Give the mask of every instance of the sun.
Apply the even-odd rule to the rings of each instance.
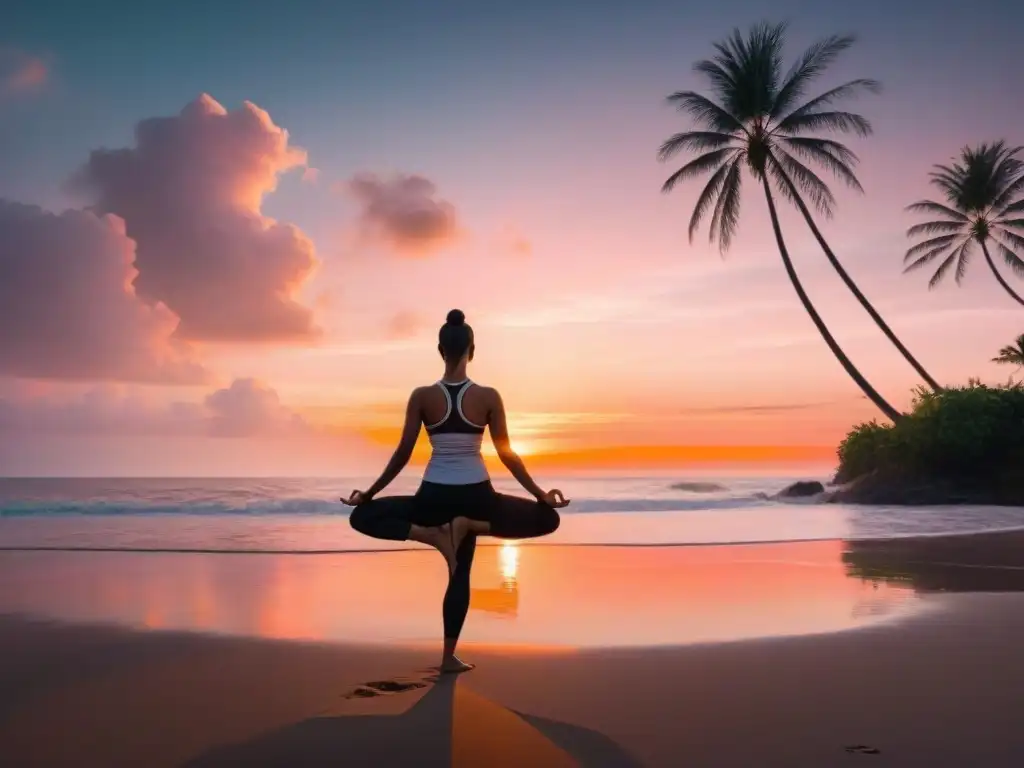
[[[527,441],[518,440],[510,441],[510,446],[514,452],[520,455],[529,455],[533,452],[531,443]]]
[[[521,456],[529,455],[534,452],[533,445],[529,441],[517,440],[510,440],[510,447],[515,453]],[[483,447],[483,451],[486,455],[493,456],[498,455],[492,443],[488,442]]]

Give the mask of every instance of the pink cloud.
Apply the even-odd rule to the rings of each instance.
[[[73,188],[88,192],[99,212],[116,214],[125,220],[128,235],[137,242],[135,290],[143,300],[164,303],[181,318],[177,333],[181,338],[212,341],[278,341],[308,339],[318,334],[311,310],[297,301],[295,296],[316,266],[313,242],[296,226],[274,221],[261,212],[263,196],[275,189],[281,173],[306,165],[305,151],[290,145],[288,132],[275,125],[268,114],[250,102],[230,112],[205,93],[175,116],[145,119],[135,127],[135,147],[92,152],[88,161],[72,181]]]
[[[318,182],[320,175],[320,169],[313,167],[306,167],[302,175],[302,181],[307,183],[314,184]]]
[[[68,435],[121,435],[243,437],[281,437],[308,433],[311,428],[302,418],[281,403],[275,390],[251,379],[237,379],[228,387],[211,392],[203,401],[162,403],[123,392],[117,387],[103,386],[78,394],[14,395],[0,399],[0,433]]]
[[[362,205],[359,220],[360,233],[366,240],[405,256],[425,256],[457,240],[461,232],[457,220],[455,207],[449,202],[438,197],[436,185],[430,180],[418,175],[397,175],[385,180],[372,173],[360,173],[349,180],[343,187]]]
[[[19,93],[39,89],[47,82],[49,75],[49,68],[43,59],[12,48],[0,48],[0,90]]]
[[[195,383],[205,380],[205,371],[192,359],[188,346],[171,338],[178,325],[178,317],[164,305],[143,303],[134,293],[134,243],[126,236],[123,222],[115,216],[98,217],[90,212],[70,211],[57,215],[29,205],[0,201],[0,374],[30,378],[81,380],[124,380],[178,383]]]
[[[205,398],[205,406],[209,414],[208,429],[213,436],[236,437],[247,437],[270,434],[282,434],[304,430],[307,426],[302,418],[282,405],[275,390],[253,379],[236,379],[228,388],[217,390]]]
[[[411,311],[403,310],[392,315],[387,324],[387,335],[389,339],[406,339],[416,336],[424,326],[423,319],[417,314]]]

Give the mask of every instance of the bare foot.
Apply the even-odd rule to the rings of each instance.
[[[469,671],[475,668],[474,664],[468,663],[463,661],[453,654],[451,657],[444,660],[440,667],[440,671],[445,674],[457,674]]]

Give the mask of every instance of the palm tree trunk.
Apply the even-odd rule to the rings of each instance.
[[[980,240],[981,246],[986,260],[990,268],[996,279],[1006,292],[1019,303],[1024,305],[1024,299],[1016,293],[1001,275],[991,257],[986,244],[985,240]]]
[[[772,157],[769,161],[775,163],[776,169],[784,180],[805,220],[830,263],[856,298],[886,336],[909,363],[934,391],[941,392],[942,388],[903,344],[865,296],[846,271],[827,243],[817,226],[810,212],[793,183],[780,165]]]
[[[887,402],[871,385],[857,369],[840,347],[813,306],[796,273],[784,241],[775,205],[766,174],[762,173],[762,182],[777,243],[786,271],[795,289],[799,299],[828,346],[844,369],[872,402],[893,422],[898,422],[904,415]]]

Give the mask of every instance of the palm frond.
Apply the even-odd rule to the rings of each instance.
[[[1018,197],[1024,192],[1024,173],[1009,181],[1007,185],[991,204],[995,210],[999,210],[1010,203]],[[1020,169],[1017,169],[1016,173],[1020,174]]]
[[[675,134],[662,144],[658,153],[658,160],[664,161],[669,159],[682,150],[702,151],[708,149],[715,149],[723,147],[737,140],[735,136],[729,133],[700,131],[688,131]]]
[[[805,137],[786,137],[781,140],[784,146],[806,159],[816,161],[834,174],[838,178],[857,191],[863,192],[863,188],[850,166],[858,161],[855,154],[838,142],[826,139]]]
[[[1003,217],[1007,215],[1024,212],[1024,198],[1021,199],[1007,205],[1000,210],[995,214],[999,217]]]
[[[873,132],[870,122],[863,117],[854,113],[839,111],[828,111],[826,112],[813,112],[787,116],[776,127],[776,131],[782,133],[796,134],[821,130],[827,130],[835,132],[851,132],[861,136],[868,136]]]
[[[728,251],[737,228],[739,219],[741,182],[740,164],[737,159],[733,164],[725,183],[722,195],[722,208],[719,218],[719,240],[720,252]]]
[[[933,248],[944,247],[951,245],[957,238],[957,234],[946,234],[929,239],[915,245],[908,249],[904,257],[904,261],[908,261],[917,255]]]
[[[954,263],[958,256],[955,250],[942,262],[930,279],[928,285],[929,291],[938,286]]]
[[[972,253],[972,245],[975,241],[969,238],[965,240],[959,249],[957,256],[955,278],[955,282],[959,285],[966,274]]]
[[[803,95],[807,86],[825,70],[838,56],[855,42],[855,35],[840,36],[834,35],[817,42],[805,50],[792,66],[785,76],[777,95],[771,117],[775,119],[789,111],[792,107]]]
[[[769,167],[783,194],[794,203],[799,190],[807,196],[818,211],[827,217],[832,217],[835,199],[827,185],[809,168],[777,146],[770,155]]]
[[[1005,227],[1013,229],[1024,229],[1024,219],[997,219],[992,223],[1001,227]]]
[[[944,192],[947,200],[953,206],[959,208],[963,206],[964,193],[963,184],[963,179],[956,176],[953,171],[946,170],[942,172],[933,172],[930,176],[930,182]]]
[[[674,92],[666,100],[678,109],[688,114],[699,124],[710,128],[714,131],[723,133],[736,132],[748,133],[741,121],[722,107],[701,94],[691,91]]]
[[[917,269],[933,261],[940,255],[950,250],[948,244],[931,250],[915,259],[903,268],[904,273]],[[953,249],[957,248],[954,244]]]
[[[706,77],[709,81],[713,92],[721,98],[727,95],[736,88],[739,75],[729,61],[713,60],[702,60],[695,63],[693,67],[694,71]]]
[[[1003,230],[999,232],[1000,236],[1005,238],[1010,244],[1013,249],[1024,249],[1024,237],[1007,230]]]
[[[904,268],[904,273],[915,270],[931,262],[941,254],[950,250],[950,246],[947,244],[932,249],[922,255]]]
[[[710,178],[698,198],[689,222],[688,235],[691,242],[698,227],[712,201],[717,200],[726,177],[731,167],[727,162],[721,166]]]
[[[963,213],[947,206],[930,200],[922,200],[907,206],[906,210],[909,212],[934,214],[944,216],[960,222],[967,222],[970,218]]]
[[[808,137],[786,136],[781,138],[783,142],[794,146],[819,148],[832,154],[848,165],[855,165],[860,162],[858,156],[841,142],[830,139],[818,137]]]
[[[1008,229],[1001,229],[999,232],[999,237],[1006,238],[1014,248],[1024,248],[1024,239],[1017,232],[1013,232]]]
[[[782,63],[782,48],[784,25],[774,25],[760,22],[745,34],[737,28],[725,42],[713,44],[717,54],[709,66],[700,63],[699,71],[714,79],[713,85],[723,107],[742,122],[754,120],[768,113],[772,106],[777,89]],[[732,84],[723,88],[728,78]]]
[[[1015,251],[999,240],[996,241],[999,251],[1006,263],[1018,277],[1024,277],[1024,260]]]
[[[914,225],[907,229],[906,236],[911,238],[926,234],[930,235],[939,234],[959,233],[963,230],[964,226],[961,222],[939,221],[932,221]]]
[[[662,193],[669,193],[678,182],[707,172],[717,168],[740,150],[731,147],[727,147],[703,154],[686,164],[669,176],[662,186]]]
[[[879,93],[881,89],[881,83],[872,79],[861,78],[844,83],[823,93],[790,112],[779,120],[779,116],[783,112],[773,113],[772,117],[778,120],[778,127],[792,120],[797,120],[808,115],[821,112],[824,108],[829,107],[842,100],[854,98],[862,92]],[[867,131],[870,133],[870,124]]]
[[[731,162],[716,203],[710,226],[709,241],[713,242],[718,239],[720,252],[724,253],[731,242],[732,235],[735,230],[739,191],[741,183],[740,167],[739,158]],[[733,217],[730,226],[726,217],[730,209]]]

